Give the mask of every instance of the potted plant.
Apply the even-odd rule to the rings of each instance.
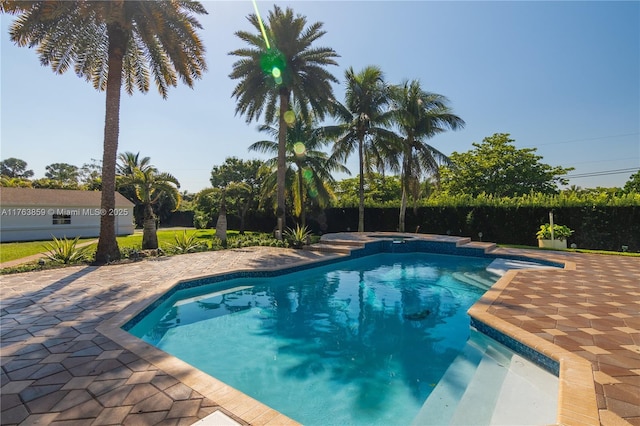
[[[291,247],[296,249],[302,248],[305,244],[309,244],[309,241],[312,233],[308,230],[307,226],[301,227],[298,224],[295,229],[287,228],[284,233],[284,237]]]
[[[552,237],[552,226],[548,223],[545,224],[540,226],[540,228],[536,234],[538,241],[539,247],[543,248],[566,249],[567,247],[567,238],[571,236],[574,231],[564,225],[553,224],[553,240]]]

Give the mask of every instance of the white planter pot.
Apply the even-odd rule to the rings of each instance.
[[[539,239],[538,241],[540,249],[541,248],[562,249],[566,249],[567,247],[567,240],[559,240],[555,239],[553,240],[549,240]]]

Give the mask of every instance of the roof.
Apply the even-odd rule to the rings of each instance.
[[[77,206],[79,207],[100,206],[101,202],[101,191],[71,190],[53,189],[20,188],[14,187],[0,187],[0,205],[5,206]],[[134,204],[119,193],[115,192],[115,207],[132,207]]]

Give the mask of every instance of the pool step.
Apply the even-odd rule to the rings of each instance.
[[[305,245],[304,248],[308,250],[315,251],[324,252],[345,253],[347,254],[354,250],[362,248],[364,244],[359,244],[353,241],[331,241],[329,242],[323,241],[309,245]]]
[[[557,407],[557,378],[527,361],[495,341],[472,329],[471,335],[464,349],[451,365],[423,405],[419,413],[413,421],[413,425],[490,425],[507,424],[530,425],[554,423]]]
[[[456,272],[452,274],[455,279],[483,290],[488,290],[495,282],[482,277],[480,275],[469,272]]]
[[[417,426],[445,425],[449,424],[457,408],[457,402],[463,395],[466,388],[466,384],[473,375],[483,356],[483,351],[475,344],[470,339],[464,349],[453,362],[442,377],[421,408],[418,414],[414,419],[412,425]]]
[[[499,348],[489,346],[485,351],[482,358],[472,379],[458,403],[457,408],[449,423],[451,425],[487,425],[491,424],[491,420],[497,400],[509,367],[511,361],[511,357],[509,353],[505,351],[501,352]]]

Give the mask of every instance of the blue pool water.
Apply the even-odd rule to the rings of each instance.
[[[133,334],[306,425],[386,425],[410,424],[446,370],[464,347],[470,332],[467,310],[485,291],[467,283],[470,278],[495,281],[497,277],[484,271],[490,259],[419,253],[396,254],[384,253],[269,278],[235,279],[178,291],[129,330]],[[466,283],[453,277],[462,275],[467,276]]]

